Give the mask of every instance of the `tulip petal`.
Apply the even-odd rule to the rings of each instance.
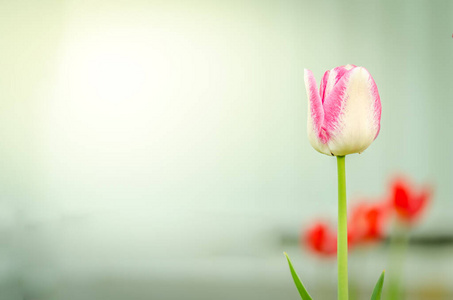
[[[310,70],[305,69],[305,83],[307,92],[308,102],[308,119],[307,128],[309,140],[312,146],[318,151],[325,154],[331,154],[327,146],[327,137],[324,130],[322,126],[324,118],[324,112],[322,103],[321,98],[319,92],[317,88],[316,81],[313,74]]]
[[[334,67],[336,68],[326,72],[327,74],[325,90],[324,94],[327,95],[331,92],[333,88],[338,82],[347,72],[357,66],[349,64],[345,66]],[[321,91],[321,97],[323,97],[323,98],[323,102],[324,104],[325,96],[324,98],[323,95],[323,91]],[[326,77],[326,74],[323,75]]]
[[[360,153],[366,149],[376,137],[379,131],[381,108],[379,95],[374,81],[368,71],[362,67],[354,67],[348,70],[344,67],[334,72],[332,70],[329,77],[342,75],[341,77],[328,94],[323,105],[325,114],[323,126],[325,130],[328,141],[328,147],[333,155],[340,156],[353,153]],[[330,78],[327,87],[328,89],[330,82]]]
[[[375,136],[374,139],[376,139],[379,134],[380,130],[381,111],[382,111],[381,103],[379,94],[376,83],[375,82],[371,75],[369,77],[370,91],[373,98],[374,96],[374,118],[375,126],[377,126],[377,131]]]
[[[349,83],[350,71],[347,71],[328,94],[323,105],[324,113],[325,111],[324,120],[324,127],[329,137],[332,135],[337,135],[341,132],[342,126],[340,117],[348,99],[348,95],[346,93]],[[334,72],[335,68],[329,73],[335,76]],[[329,81],[329,82],[337,80],[335,78]]]
[[[320,88],[320,94],[322,102],[323,103],[324,103],[326,92],[326,86],[328,81],[330,70],[327,70],[324,74],[324,75],[321,81]]]
[[[414,220],[418,218],[422,213],[425,209],[429,201],[431,194],[431,192],[429,188],[424,188],[419,194],[414,196],[411,207],[411,212],[410,210],[411,218]]]

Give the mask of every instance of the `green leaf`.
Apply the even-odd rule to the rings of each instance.
[[[290,260],[286,252],[284,252],[284,254],[286,257],[288,262],[292,277],[296,286],[298,290],[302,300],[312,300],[311,296],[308,293],[301,281],[299,277],[294,269]]]
[[[382,290],[384,281],[385,269],[380,276],[377,282],[373,291],[373,293],[371,297],[371,300],[380,300],[381,298]]]

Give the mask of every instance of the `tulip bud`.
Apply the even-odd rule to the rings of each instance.
[[[307,91],[308,100],[308,135],[311,145],[318,151],[326,155],[341,156],[354,153],[362,153],[374,141],[380,131],[381,105],[379,94],[374,80],[365,68],[352,65],[346,65],[326,71],[322,79],[319,92],[318,91],[315,78],[310,70],[305,69],[305,83]]]

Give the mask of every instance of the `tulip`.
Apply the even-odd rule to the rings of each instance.
[[[337,244],[338,300],[349,300],[348,283],[348,243],[345,156],[349,154],[363,152],[376,138],[380,132],[381,104],[379,94],[374,80],[365,68],[352,65],[345,66],[337,67],[325,73],[321,81],[320,90],[318,91],[316,81],[310,70],[305,70],[305,82],[308,99],[308,123],[307,130],[310,143],[318,152],[328,155],[337,156],[338,188],[338,215]],[[287,257],[291,272],[302,298],[307,300],[307,292],[298,278],[293,269],[288,257]],[[373,294],[380,293],[384,275],[382,274]]]
[[[310,226],[302,237],[302,243],[305,243],[312,252],[322,256],[335,256],[337,251],[337,240],[335,231],[330,228],[326,223],[318,221]]]
[[[355,153],[362,153],[375,140],[379,133],[381,114],[381,103],[377,87],[371,75],[365,68],[352,65],[345,65],[326,71],[322,79],[319,92],[318,91],[315,78],[310,70],[305,69],[305,82],[308,99],[308,137],[313,148],[326,155],[339,156]]]
[[[360,242],[366,242],[379,241],[384,237],[388,218],[389,220],[391,206],[386,202],[369,203],[363,202],[353,208],[348,223],[348,235],[351,243],[356,244]]]
[[[402,287],[402,281],[405,255],[409,240],[409,233],[415,223],[423,214],[432,198],[432,187],[427,185],[420,187],[414,187],[406,178],[400,177],[393,180],[391,184],[391,191],[390,202],[393,207],[399,222],[396,222],[394,232],[390,241],[392,274],[390,281],[387,299],[394,300],[401,299]]]
[[[308,99],[308,124],[307,128],[309,140],[314,149],[323,154],[337,156],[338,182],[338,248],[337,254],[338,260],[338,300],[348,300],[348,278],[347,261],[348,243],[346,203],[345,156],[349,154],[363,152],[376,138],[380,132],[381,104],[377,87],[372,77],[365,68],[352,65],[345,65],[326,71],[321,81],[320,90],[318,91],[316,81],[310,70],[305,70],[305,82]]]
[[[418,190],[409,184],[407,180],[400,178],[395,180],[392,184],[392,191],[391,198],[393,206],[399,219],[406,224],[410,225],[421,216],[431,198],[432,192],[430,187],[426,186]]]

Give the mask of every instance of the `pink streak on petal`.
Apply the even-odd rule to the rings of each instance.
[[[336,67],[329,71],[329,75],[327,79],[326,87],[326,91],[324,92],[323,103],[333,88],[338,82],[347,72],[356,67],[355,65],[348,65]],[[321,96],[322,98],[322,93]]]
[[[343,77],[346,72],[348,72],[348,70],[345,66],[342,66],[334,68],[334,70],[336,73],[335,81],[335,85],[337,84],[339,80]]]
[[[380,131],[380,127],[381,113],[382,110],[380,98],[376,83],[375,82],[371,75],[370,75],[369,79],[371,92],[373,96],[375,103],[374,102],[375,116],[375,122],[377,127],[377,131],[376,135],[374,139],[376,139]],[[368,74],[370,73],[367,70]]]
[[[327,83],[330,71],[331,70],[328,70],[325,72],[320,85],[320,94],[322,102],[323,104],[325,99],[326,87]]]
[[[350,65],[340,66],[333,69],[333,70],[336,74],[335,80],[335,84],[334,85],[338,83],[338,82],[347,72],[356,67],[355,65],[349,64]]]
[[[328,95],[323,105],[325,115],[324,116],[324,121],[323,128],[326,132],[327,137],[330,138],[331,133],[337,130],[340,118],[341,113],[347,99],[345,93],[349,83],[349,78],[353,70],[357,69],[355,68],[344,72],[339,80],[332,90]]]
[[[305,74],[306,87],[308,94],[308,96],[310,103],[311,112],[310,112],[313,124],[312,124],[316,134],[323,143],[327,143],[327,139],[325,134],[322,129],[322,125],[324,117],[324,112],[319,91],[318,91],[315,78],[314,78],[313,74],[310,70],[306,69]]]

